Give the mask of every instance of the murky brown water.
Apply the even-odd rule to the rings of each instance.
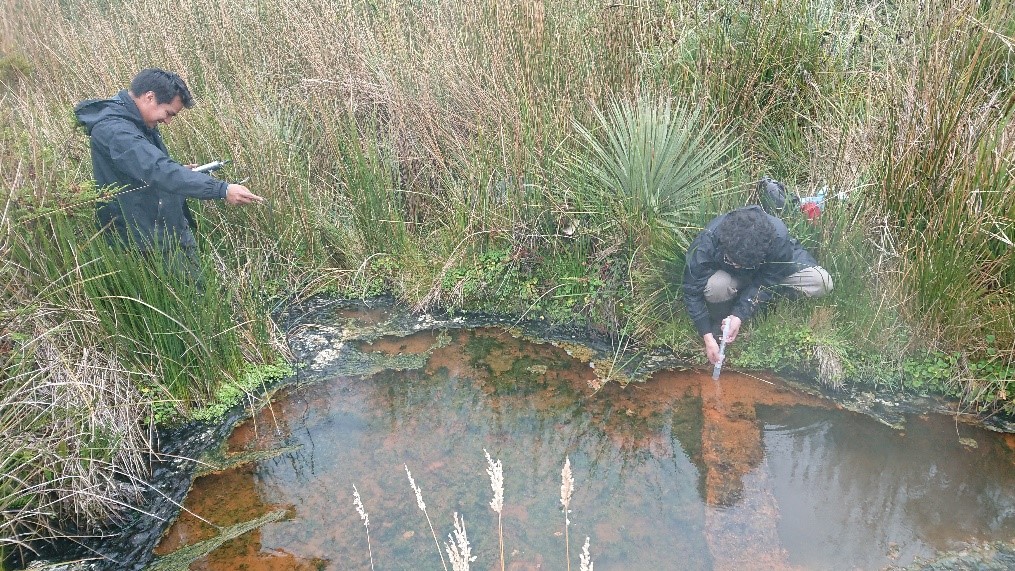
[[[666,372],[643,384],[607,385],[596,393],[595,372],[557,347],[528,343],[498,330],[454,331],[449,345],[430,332],[401,339],[384,339],[362,349],[387,354],[434,351],[425,369],[332,380],[288,391],[272,407],[238,429],[228,445],[235,451],[299,444],[297,452],[197,479],[186,508],[217,525],[235,524],[281,507],[291,510],[292,517],[231,541],[190,567],[195,570],[256,570],[371,569],[366,531],[352,504],[355,484],[370,518],[369,537],[376,569],[443,569],[434,538],[405,475],[406,464],[421,490],[435,533],[443,545],[453,528],[453,512],[463,514],[476,559],[471,569],[500,569],[497,515],[488,507],[492,495],[483,449],[503,461],[505,481],[503,525],[507,569],[567,569],[563,515],[560,508],[560,472],[566,456],[572,461],[575,484],[568,530],[572,568],[578,570],[578,551],[588,535],[596,570],[877,569],[973,542],[1015,539],[1014,441],[940,417],[912,418],[904,434],[784,386],[776,379],[761,379],[726,371],[718,384],[702,372]],[[215,528],[185,513],[158,548],[163,554],[215,535]]]

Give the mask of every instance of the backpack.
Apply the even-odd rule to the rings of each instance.
[[[785,185],[778,181],[765,176],[758,182],[756,190],[758,201],[766,212],[772,215],[782,218],[785,214],[797,211],[800,207],[800,198],[794,193],[787,191]]]

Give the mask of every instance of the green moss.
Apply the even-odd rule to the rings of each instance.
[[[474,368],[481,369],[490,370],[488,365],[484,362],[491,353],[496,350],[503,350],[505,344],[495,337],[484,335],[471,335],[465,344],[465,350],[468,357],[470,366]]]
[[[264,364],[258,365],[248,364],[237,382],[223,382],[218,388],[210,403],[193,412],[191,416],[196,420],[213,420],[219,418],[234,406],[250,395],[262,395],[266,386],[272,382],[292,374],[294,371],[290,363],[280,360],[273,364]]]

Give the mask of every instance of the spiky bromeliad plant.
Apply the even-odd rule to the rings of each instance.
[[[722,128],[701,108],[664,99],[641,98],[635,101],[615,100],[604,110],[594,109],[595,126],[574,125],[579,136],[579,150],[565,166],[582,190],[574,194],[589,201],[580,209],[593,219],[593,224],[621,235],[630,260],[631,288],[637,283],[639,291],[633,291],[635,329],[645,329],[646,319],[657,319],[673,309],[672,276],[690,242],[710,213],[704,212],[706,201],[727,185],[728,172],[735,167],[739,141],[728,130]]]
[[[594,109],[597,126],[590,128],[576,123],[581,149],[569,169],[591,192],[599,211],[607,220],[613,219],[624,228],[636,247],[672,246],[682,249],[688,245],[697,229],[702,199],[714,189],[722,187],[737,141],[728,131],[718,128],[702,109],[664,99],[640,99],[636,101],[614,100],[606,110]]]

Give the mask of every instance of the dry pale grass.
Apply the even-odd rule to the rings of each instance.
[[[67,537],[74,539],[101,532],[107,523],[138,505],[148,477],[149,438],[142,419],[150,417],[149,404],[125,378],[127,372],[99,348],[77,346],[75,335],[69,335],[66,326],[51,323],[54,316],[39,312],[30,317],[46,329],[33,339],[13,344],[5,355],[9,369],[24,371],[5,378],[0,393],[0,428],[5,436],[0,442],[0,457],[7,458],[0,474],[0,509],[5,514],[0,524],[0,545],[32,550],[37,540]]]
[[[149,450],[145,420],[151,416],[149,399],[143,398],[114,355],[105,350],[94,333],[97,325],[86,299],[63,294],[64,303],[54,303],[55,295],[73,289],[78,280],[73,269],[66,274],[66,283],[51,283],[42,292],[32,287],[32,271],[14,262],[13,249],[29,247],[10,216],[12,189],[23,181],[20,161],[14,171],[0,171],[7,193],[0,219],[0,285],[4,291],[0,306],[0,435],[0,524],[0,552],[31,551],[40,539],[79,538],[98,532],[124,509],[137,504],[149,472],[147,457]]]

